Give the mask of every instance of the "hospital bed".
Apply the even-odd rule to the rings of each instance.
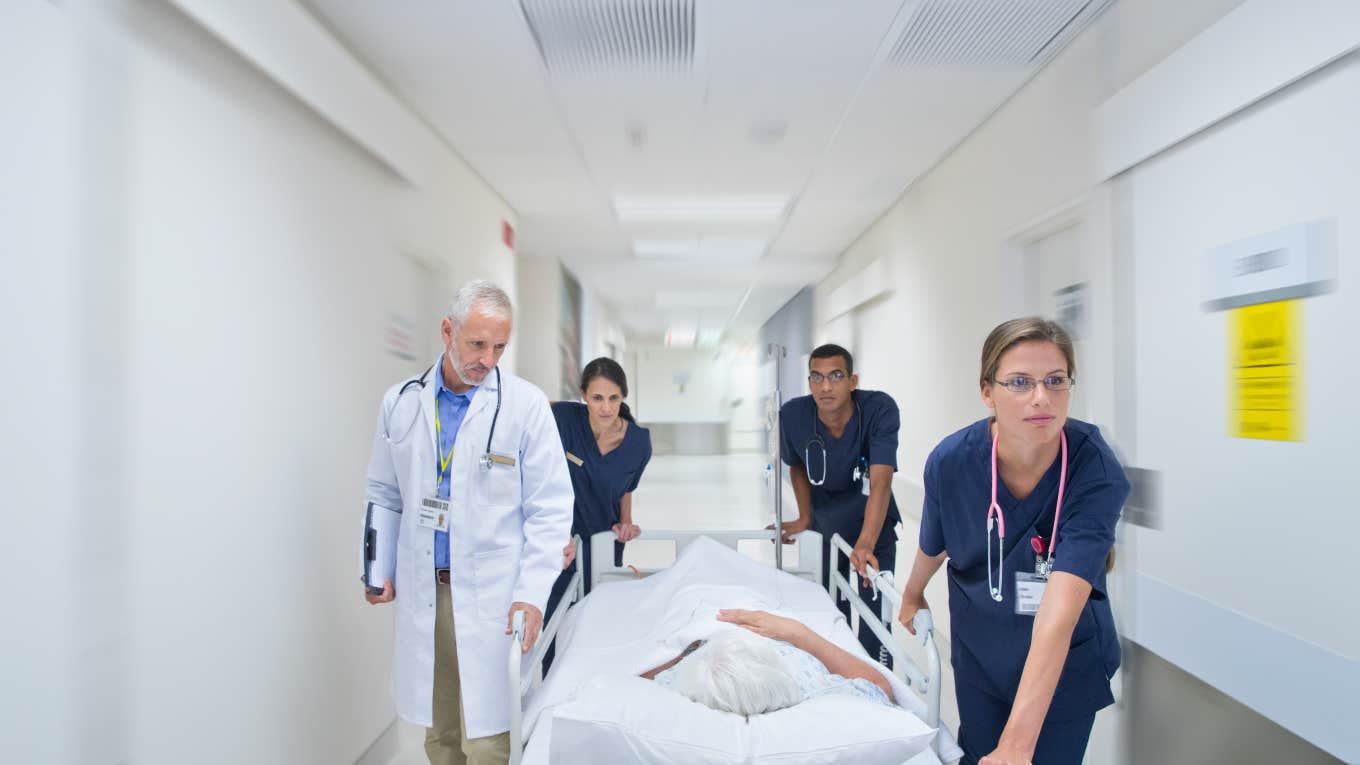
[[[938,731],[931,748],[908,761],[910,765],[937,765],[957,761],[962,755],[953,735],[940,723],[941,666],[931,616],[926,610],[918,613],[914,621],[915,637],[925,652],[925,667],[919,666],[891,635],[891,627],[901,603],[890,572],[869,571],[879,591],[877,602],[867,602],[861,598],[855,585],[839,572],[839,561],[853,550],[839,535],[832,537],[831,575],[826,588],[833,604],[838,600],[849,601],[859,620],[875,633],[893,658],[893,672],[910,693],[898,694],[898,704]],[[532,651],[522,654],[524,631],[521,612],[516,614],[507,666],[511,687],[519,689],[510,698],[511,765],[547,765],[552,719],[551,709],[526,721],[525,708],[544,682],[542,662],[547,650],[581,609],[573,607],[582,597],[587,576],[592,583],[592,592],[606,582],[636,580],[665,569],[614,565],[614,533],[603,532],[590,539],[592,571],[583,571],[579,564],[561,604],[543,629]],[[701,538],[711,539],[735,551],[745,541],[755,540],[770,544],[777,532],[763,529],[738,531],[645,531],[638,539],[673,542],[677,560],[686,547]],[[815,583],[821,582],[821,535],[811,530],[795,536],[803,552],[797,565],[782,565],[782,571]],[[872,661],[854,640],[850,641],[863,659]],[[573,540],[579,552],[583,542],[578,536]]]

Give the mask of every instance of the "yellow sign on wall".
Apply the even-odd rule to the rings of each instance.
[[[1234,437],[1294,441],[1302,439],[1302,419],[1300,403],[1302,382],[1298,349],[1301,338],[1298,299],[1243,306],[1230,311],[1229,355],[1230,407],[1230,432]]]

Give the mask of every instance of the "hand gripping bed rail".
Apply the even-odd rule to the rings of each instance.
[[[509,687],[512,691],[509,702],[510,765],[519,765],[523,755],[524,734],[523,727],[523,697],[532,688],[542,683],[542,663],[548,649],[555,639],[568,608],[582,597],[584,576],[582,566],[578,565],[563,600],[551,617],[544,625],[536,642],[527,655],[522,652],[525,635],[525,621],[523,612],[516,612],[512,620],[512,638],[510,642],[507,665]],[[578,562],[584,543],[578,534],[572,540],[577,552]],[[521,669],[526,661],[534,671],[526,676]]]
[[[848,600],[859,616],[862,624],[866,624],[893,658],[894,668],[905,683],[924,697],[927,709],[926,724],[941,731],[934,743],[937,753],[946,762],[957,759],[961,752],[940,722],[940,704],[942,668],[939,652],[934,640],[933,619],[928,610],[919,610],[913,618],[915,638],[925,649],[927,666],[924,672],[898,645],[891,635],[891,628],[901,604],[901,597],[896,589],[892,573],[878,571],[872,566],[866,566],[866,571],[877,592],[878,609],[861,599],[857,588],[839,571],[842,554],[848,562],[853,549],[838,533],[831,537],[830,573],[828,589],[833,601]],[[851,576],[858,576],[852,569]]]

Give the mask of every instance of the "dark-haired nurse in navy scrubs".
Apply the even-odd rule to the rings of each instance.
[[[1122,468],[1096,426],[1067,417],[1076,364],[1071,340],[1057,323],[1031,317],[999,324],[984,344],[980,382],[983,400],[996,413],[945,438],[929,456],[924,470],[925,492],[918,551],[904,593],[899,619],[909,628],[916,611],[925,608],[924,587],[947,557],[953,664],[960,719],[959,740],[964,762],[986,765],[1080,765],[1098,711],[1114,702],[1109,683],[1121,660],[1106,583],[1118,518],[1129,488]]]
[[[589,572],[590,536],[596,533],[612,530],[616,536],[614,565],[622,565],[623,544],[640,535],[640,529],[632,520],[631,493],[635,490],[651,456],[651,442],[648,430],[636,424],[624,399],[627,395],[626,376],[618,363],[605,356],[589,362],[582,374],[580,388],[585,402],[556,402],[552,407],[562,441],[575,494],[575,504],[572,534],[581,536],[586,543],[581,552],[585,569]],[[558,579],[550,596],[546,618],[550,617],[564,593],[576,566],[574,561]],[[588,593],[590,583],[587,577],[585,584]]]

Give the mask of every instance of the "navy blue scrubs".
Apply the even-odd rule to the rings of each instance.
[[[891,396],[880,391],[856,390],[851,393],[854,409],[839,439],[833,438],[825,425],[818,420],[815,401],[810,395],[793,398],[781,407],[781,459],[792,470],[809,471],[811,480],[823,480],[822,485],[811,485],[812,528],[824,536],[822,559],[824,573],[830,570],[830,537],[837,532],[853,547],[863,528],[867,499],[862,490],[863,474],[859,480],[853,478],[857,464],[864,473],[870,465],[890,465],[895,472],[900,418],[898,408]],[[901,520],[895,499],[890,493],[887,513],[873,553],[881,571],[895,570],[896,527]],[[862,623],[858,638],[871,657],[880,658],[880,640]],[[860,594],[866,601],[872,602],[873,590],[855,577]],[[850,579],[849,561],[842,555],[840,571]],[[847,600],[838,604],[848,621],[851,609]]]
[[[568,468],[575,495],[572,535],[582,535],[584,543],[579,560],[589,571],[590,535],[611,529],[613,525],[620,522],[620,504],[623,496],[635,490],[652,454],[649,430],[632,422],[628,423],[622,442],[607,454],[602,455],[590,426],[587,405],[577,402],[556,402],[552,408],[564,449],[568,456]],[[557,580],[551,593],[545,618],[550,617],[564,593],[577,564],[573,563]],[[615,565],[622,565],[623,543],[615,542]],[[588,594],[590,583],[588,578],[584,584]],[[581,461],[579,465],[571,459],[572,455]]]
[[[991,419],[983,419],[944,439],[929,456],[924,470],[925,496],[920,533],[920,549],[931,557],[947,551],[952,660],[961,722],[958,738],[967,762],[974,762],[995,749],[1014,702],[1031,643],[1034,616],[1015,613],[1016,572],[1034,573],[1036,558],[1032,537],[1051,537],[1062,460],[1061,453],[1026,499],[1018,502],[999,478],[996,498],[1005,515],[1006,531],[1002,569],[1003,602],[993,601],[987,584],[986,517],[990,501]],[[1120,648],[1107,595],[1105,562],[1115,538],[1115,526],[1129,489],[1122,467],[1094,425],[1069,418],[1064,428],[1068,442],[1067,484],[1059,521],[1053,570],[1077,575],[1093,586],[1076,624],[1066,660],[1032,760],[1040,765],[1080,764],[1097,710],[1113,703],[1109,682],[1120,664]]]

